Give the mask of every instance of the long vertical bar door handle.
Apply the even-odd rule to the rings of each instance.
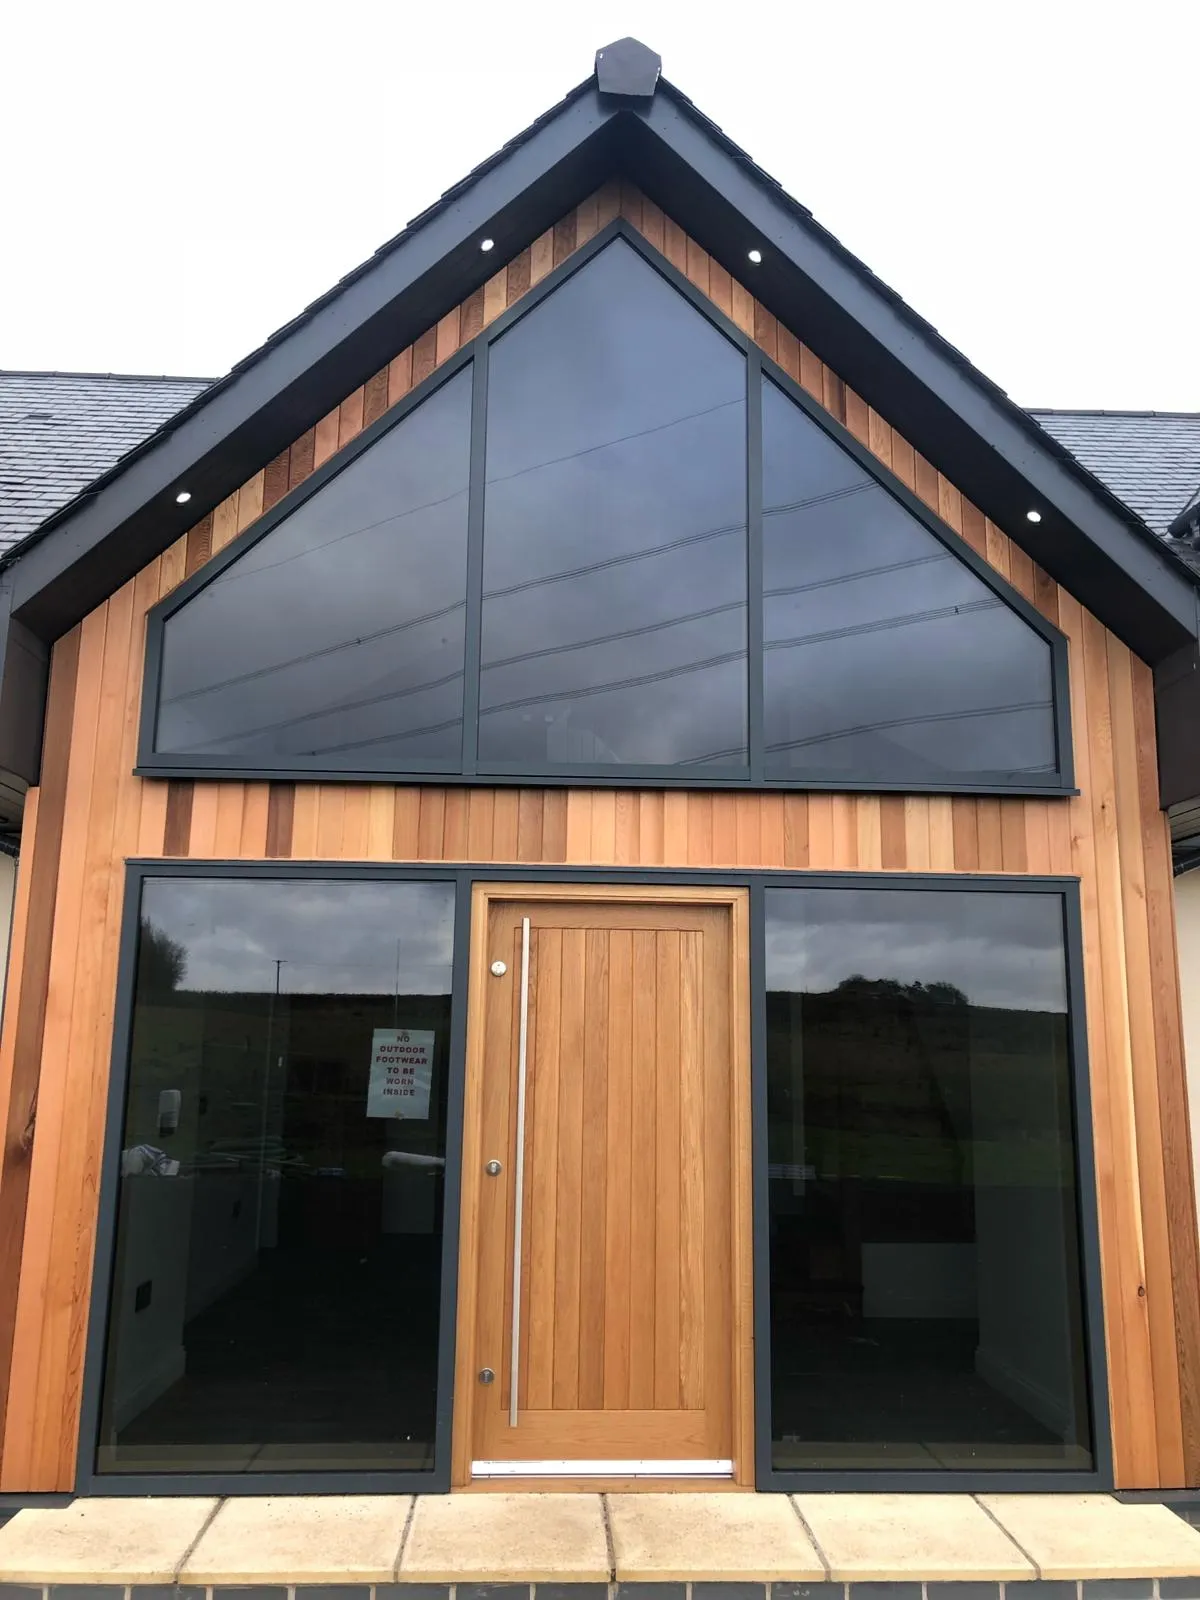
[[[519,1018],[516,1148],[514,1170],[514,1207],[510,1389],[509,1424],[513,1427],[517,1426],[519,1403],[520,1326],[521,1304],[524,1160],[528,1030],[530,919],[526,916],[522,921],[522,937]]]

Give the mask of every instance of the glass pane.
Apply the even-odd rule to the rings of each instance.
[[[1093,1463],[1085,1353],[1062,911],[1058,895],[850,889],[779,889],[766,892],[772,1461],[777,1469],[1089,1469]]]
[[[415,761],[459,768],[461,760],[468,469],[471,385],[469,368],[448,382],[168,619],[163,634],[162,685],[156,739],[157,751],[229,757],[239,763],[285,768],[303,760],[328,768],[387,770]]]
[[[912,783],[1033,778],[1056,771],[1050,647],[1035,631],[776,387],[763,381],[765,732],[768,773],[778,777],[859,778]]]
[[[496,343],[490,355],[479,753],[481,761],[524,766],[646,764],[739,767],[747,761],[745,361],[734,347],[627,245],[616,240]]]
[[[427,1470],[433,1467],[455,890],[450,883],[150,879],[143,894],[98,1464],[101,1473],[390,1469]]]

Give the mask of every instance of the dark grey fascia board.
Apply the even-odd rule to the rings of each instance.
[[[1054,441],[1037,437],[1018,409],[910,312],[787,196],[716,137],[666,82],[648,105],[632,113],[653,139],[625,141],[633,176],[724,265],[808,342],[843,379],[891,417],[923,454],[945,466],[963,491],[1144,658],[1155,663],[1200,633],[1200,592],[1188,571],[1148,530],[1140,530],[1101,484],[1090,485],[1084,469],[1062,458]],[[745,252],[753,246],[763,251],[762,264],[748,268]],[[1031,506],[1042,512],[1040,525],[1024,519]]]
[[[45,640],[53,640],[139,570],[387,360],[488,279],[496,265],[521,249],[613,171],[612,124],[628,112],[602,100],[592,84],[507,151],[485,172],[435,207],[355,277],[265,345],[261,353],[201,398],[192,411],[81,500],[40,538],[16,553],[9,569],[13,614]],[[176,506],[173,494],[185,485],[192,497],[186,507]],[[485,233],[496,241],[494,253],[481,253],[478,242]]]
[[[0,574],[0,825],[15,823],[22,815],[24,791],[39,780],[43,718],[49,671],[49,646],[10,614],[11,589]]]
[[[1194,640],[1155,667],[1155,693],[1160,799],[1163,808],[1200,803],[1200,645]]]

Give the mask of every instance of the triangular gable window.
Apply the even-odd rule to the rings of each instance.
[[[462,742],[464,637],[471,387],[468,370],[454,377],[224,569],[168,618],[163,631],[157,750],[261,768],[423,770],[457,764]]]
[[[1050,643],[773,383],[762,380],[763,454],[764,734],[767,772],[772,776],[833,778],[863,774],[919,786],[964,777],[1005,782],[1052,775],[1057,767]]]
[[[572,780],[975,789],[1062,789],[1065,648],[1055,630],[932,517],[638,237],[616,223],[229,550],[164,603],[152,620],[143,770]]]

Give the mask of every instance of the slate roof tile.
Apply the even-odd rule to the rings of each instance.
[[[1172,413],[1137,411],[1078,411],[1033,409],[1030,415],[1159,534],[1164,537],[1185,506],[1200,492],[1200,413]]]
[[[99,374],[0,371],[0,553],[34,530],[208,386],[209,379]]]

